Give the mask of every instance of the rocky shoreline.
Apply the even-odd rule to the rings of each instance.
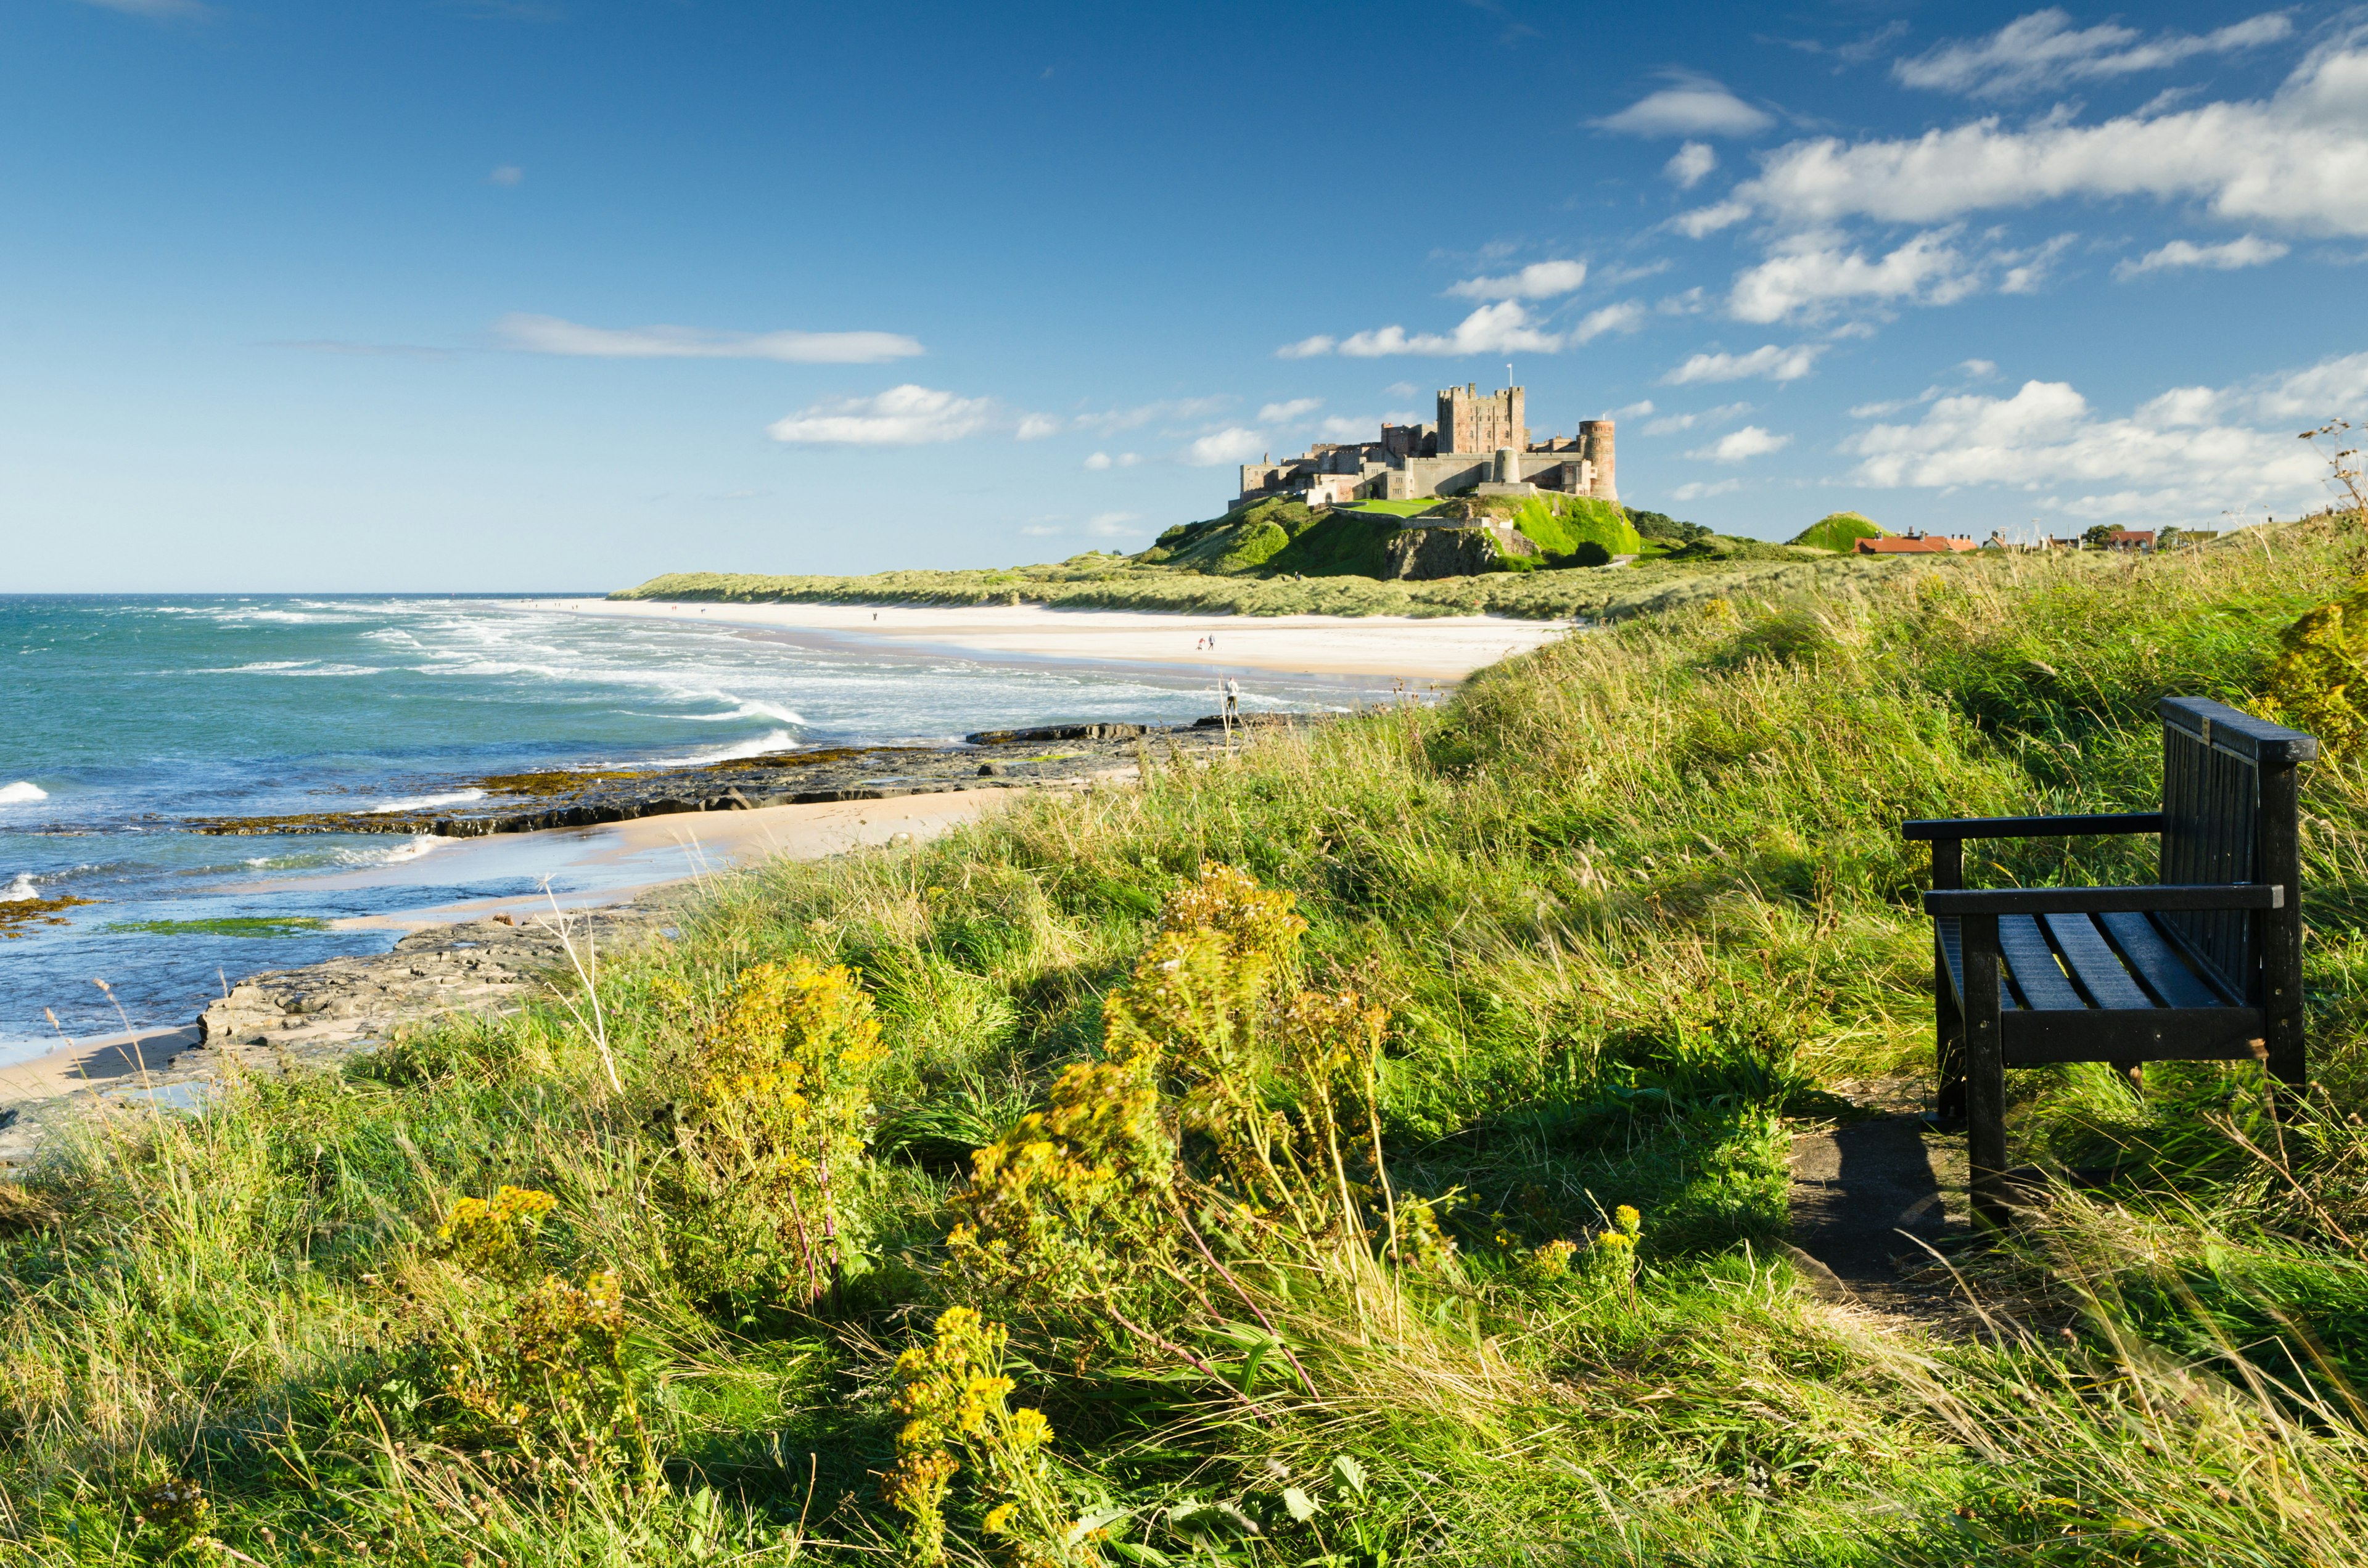
[[[495,920],[440,926],[405,936],[389,952],[255,974],[233,985],[187,1028],[146,1035],[137,1050],[120,1044],[94,1046],[70,1064],[75,1087],[9,1100],[0,1089],[0,1175],[19,1174],[37,1158],[43,1141],[67,1119],[89,1110],[196,1109],[223,1083],[240,1076],[276,1077],[302,1071],[336,1072],[353,1057],[393,1040],[403,1028],[464,1015],[510,1011],[548,985],[574,983],[574,964],[651,939],[667,939],[683,891],[661,888],[628,904],[520,921]]]
[[[1292,715],[1254,714],[1227,722],[1218,715],[1177,727],[1113,723],[1084,723],[974,733],[957,746],[903,745],[814,747],[677,768],[501,775],[446,780],[430,788],[439,795],[481,790],[484,799],[431,813],[348,811],[277,816],[191,818],[181,824],[195,832],[228,835],[369,833],[457,837],[596,825],[659,815],[883,799],[919,794],[1083,780],[1149,763],[1188,760],[1223,752],[1247,730],[1300,722]]]
[[[24,1174],[55,1130],[80,1113],[198,1109],[227,1080],[339,1070],[350,1060],[431,1020],[512,1010],[542,990],[575,985],[574,963],[647,940],[668,940],[688,890],[677,885],[607,908],[441,926],[403,937],[389,952],[249,975],[207,1005],[193,1025],[74,1051],[51,1085],[11,1090],[0,1070],[0,1178]],[[962,745],[812,748],[688,768],[635,772],[509,776],[455,784],[486,790],[486,801],[435,816],[345,811],[291,817],[205,819],[186,826],[227,835],[371,832],[462,837],[606,824],[671,813],[881,799],[965,790],[1072,784],[1156,766],[1203,761],[1242,743],[1246,733],[1304,722],[1293,716],[1261,714],[1174,727],[1095,722],[974,733]]]

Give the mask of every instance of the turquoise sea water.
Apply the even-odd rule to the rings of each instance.
[[[44,1009],[77,1038],[120,1030],[123,1020],[93,980],[106,979],[134,1028],[187,1023],[226,978],[390,946],[398,931],[321,930],[266,937],[123,930],[135,922],[362,915],[534,891],[535,869],[517,862],[484,881],[484,858],[406,835],[207,836],[180,830],[182,818],[366,809],[457,797],[469,776],[530,769],[626,767],[744,756],[810,744],[949,740],[980,728],[1074,720],[1186,721],[1212,710],[1211,674],[1040,661],[991,662],[845,635],[810,637],[568,616],[497,598],[0,597],[0,898],[76,896],[97,901],[0,945],[0,1062],[56,1042]],[[1348,683],[1243,675],[1248,705],[1344,707],[1360,695]],[[406,886],[379,885],[353,871],[403,861]],[[433,875],[440,849],[476,878],[442,884]]]

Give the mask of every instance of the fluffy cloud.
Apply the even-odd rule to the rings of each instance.
[[[1259,409],[1258,419],[1264,424],[1285,424],[1296,421],[1320,408],[1324,400],[1317,398],[1302,398],[1283,402],[1269,403]]]
[[[1115,455],[1101,451],[1096,451],[1084,460],[1081,466],[1088,471],[1102,472],[1114,468],[1123,468],[1134,466],[1141,460],[1138,455],[1133,452],[1124,452]]]
[[[1747,426],[1730,433],[1706,447],[1686,453],[1689,458],[1728,463],[1741,462],[1752,458],[1775,452],[1789,445],[1793,437],[1789,435],[1776,435],[1759,426]]]
[[[588,326],[545,315],[512,313],[496,320],[493,329],[505,347],[527,352],[573,357],[762,359],[794,363],[869,364],[921,355],[924,347],[910,336],[879,332],[814,333],[792,331],[749,334],[669,325],[613,329]]]
[[[2124,278],[2160,270],[2198,268],[2233,270],[2276,261],[2289,253],[2290,247],[2283,243],[2264,240],[2249,233],[2217,245],[2200,245],[2185,240],[2176,240],[2135,260],[2125,260],[2115,267],[2115,277]]]
[[[1127,536],[1140,531],[1141,514],[1124,511],[1112,511],[1094,515],[1087,521],[1087,530],[1090,535],[1105,538]]]
[[[1022,416],[1016,427],[1015,435],[1018,439],[1024,441],[1042,439],[1056,434],[1064,427],[1062,421],[1053,416],[1040,414],[1031,414]]]
[[[826,399],[773,423],[767,432],[776,440],[793,444],[921,445],[962,439],[1008,424],[993,398],[963,398],[951,392],[905,383],[874,396]]]
[[[1747,354],[1697,353],[1662,379],[1665,384],[1677,385],[1720,382],[1761,378],[1783,383],[1808,375],[1824,345],[1797,345],[1788,348],[1768,344]]]
[[[2109,79],[2168,67],[2199,55],[2232,52],[2283,40],[2294,32],[2292,21],[2282,12],[2266,13],[2201,36],[2169,32],[2146,40],[2136,29],[2111,23],[2077,30],[2063,9],[2050,8],[2020,17],[1986,39],[1946,42],[1920,55],[1895,62],[1892,74],[1904,85],[1982,97],[2000,97],[2077,81]]]
[[[1736,492],[1741,486],[1741,481],[1735,479],[1714,482],[1690,482],[1677,486],[1670,494],[1673,500],[1679,503]]]
[[[1341,340],[1320,335],[1278,348],[1278,357],[1294,358],[1333,353],[1349,358],[1375,358],[1401,355],[1444,357],[1516,352],[1556,353],[1564,344],[1562,335],[1540,330],[1519,301],[1508,300],[1474,310],[1451,334],[1409,334],[1399,324],[1360,332]]]
[[[1689,238],[1698,239],[1733,225],[1750,217],[1754,210],[1747,201],[1729,200],[1682,213],[1668,221],[1668,227]]]
[[[1630,301],[1606,306],[1588,313],[1570,331],[1567,340],[1582,345],[1608,332],[1632,333],[1641,328],[1649,314],[1641,302]]]
[[[1940,304],[1961,299],[1979,285],[1966,258],[1953,246],[1954,227],[1919,233],[1875,261],[1827,230],[1813,231],[1780,239],[1769,259],[1737,275],[1728,301],[1729,313],[1745,322],[1771,323],[1793,315],[1819,316],[1834,305],[1850,302],[1886,304],[1918,301]]]
[[[2368,46],[2359,35],[2346,35],[2305,59],[2269,99],[2214,102],[2175,113],[2135,113],[2084,127],[2060,112],[2014,130],[1991,118],[1912,138],[1849,143],[1831,136],[1787,144],[1767,156],[1759,176],[1736,187],[1730,202],[1791,225],[1823,225],[1853,216],[1902,223],[1940,223],[1970,212],[2071,199],[2107,199],[2138,196],[2198,202],[2223,219],[2317,234],[2368,235]],[[1702,233],[1724,207],[1695,217]]]
[[[2214,518],[2222,509],[2254,504],[2297,511],[2324,499],[2324,464],[2316,452],[2294,439],[2294,426],[2368,397],[2368,351],[2227,388],[2191,387],[2167,391],[2122,419],[2100,417],[2073,386],[2030,381],[2009,397],[1966,394],[1937,399],[1916,424],[1875,425],[1845,441],[1842,449],[1860,458],[1851,480],[1870,486],[1932,488],[1975,485],[2051,486],[2081,493],[2045,495],[2041,505],[2081,518],[2145,516],[2167,522]]]
[[[1774,124],[1771,115],[1741,100],[1713,79],[1683,74],[1669,86],[1651,94],[1618,113],[1593,122],[1600,129],[1638,135],[1750,135]]]
[[[1485,301],[1551,298],[1574,291],[1583,285],[1588,271],[1584,261],[1551,260],[1529,265],[1514,274],[1496,278],[1483,277],[1462,280],[1446,290],[1452,295]]]
[[[1196,439],[1186,449],[1183,460],[1191,465],[1208,467],[1230,465],[1250,461],[1267,449],[1265,436],[1258,430],[1237,426],[1229,426]]]
[[[1379,426],[1385,421],[1378,417],[1327,416],[1317,427],[1317,434],[1322,439],[1336,442],[1372,441],[1378,438]],[[1389,420],[1390,423],[1418,423],[1418,421]]]
[[[1693,413],[1667,415],[1654,420],[1645,426],[1644,433],[1648,436],[1664,436],[1718,426],[1754,412],[1754,405],[1747,402],[1737,402]],[[1640,406],[1641,413],[1650,414],[1653,406],[1648,401]]]
[[[1706,142],[1686,142],[1665,166],[1664,174],[1682,189],[1690,189],[1716,168],[1718,161],[1714,150]]]

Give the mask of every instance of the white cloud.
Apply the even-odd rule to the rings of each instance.
[[[2026,294],[2035,292],[2046,281],[2049,269],[2056,258],[2074,243],[2077,236],[2067,233],[2058,235],[2032,249],[1997,252],[1989,259],[2004,267],[1999,285],[1999,292],[2009,294]]]
[[[1206,418],[1225,410],[1235,400],[1223,394],[1197,398],[1167,400],[1124,408],[1078,414],[1072,418],[1073,426],[1106,435],[1141,427],[1156,422],[1186,422]]]
[[[1399,381],[1391,384],[1383,389],[1383,395],[1395,398],[1406,398],[1415,396],[1417,389],[1412,382]]]
[[[917,445],[958,440],[985,432],[1006,423],[993,399],[962,398],[950,392],[905,383],[871,397],[844,397],[824,400],[768,426],[768,433],[775,440],[795,444]]]
[[[1775,435],[1759,426],[1746,426],[1723,437],[1707,447],[1688,452],[1688,458],[1727,463],[1741,462],[1752,458],[1775,452],[1791,444],[1792,435]]]
[[[1125,536],[1140,531],[1141,514],[1124,511],[1097,513],[1087,522],[1087,531],[1091,535],[1106,538]]]
[[[2290,247],[2283,243],[2264,240],[2249,233],[2217,245],[2200,245],[2185,240],[2175,240],[2135,260],[2125,260],[2115,267],[2115,276],[2122,279],[2160,270],[2198,268],[2230,270],[2271,263],[2289,254]]]
[[[2198,55],[2231,52],[2284,40],[2294,30],[2289,17],[2282,12],[2266,13],[2201,36],[2168,32],[2147,41],[2136,29],[2112,23],[2075,30],[2066,11],[2053,7],[2021,17],[1984,40],[1951,41],[1893,65],[1893,76],[1907,85],[1986,97],[2000,97],[2074,81],[2108,79],[2168,67]]]
[[[1114,467],[1122,468],[1133,466],[1141,460],[1136,453],[1123,452],[1114,456],[1105,451],[1096,451],[1084,460],[1081,466],[1087,470],[1096,472],[1107,471]]]
[[[1768,344],[1747,354],[1697,353],[1662,379],[1665,384],[1677,385],[1720,382],[1759,377],[1783,383],[1808,375],[1824,345],[1797,345],[1788,348]]]
[[[1264,435],[1258,430],[1237,426],[1229,426],[1194,440],[1187,449],[1183,460],[1191,465],[1207,467],[1230,465],[1250,461],[1268,449]]]
[[[2174,113],[2125,115],[2085,127],[2060,112],[2011,131],[1994,117],[1914,138],[1849,143],[1832,136],[1791,143],[1766,156],[1760,175],[1735,189],[1734,200],[1792,225],[1825,224],[1853,215],[1898,223],[1939,223],[1969,212],[2072,199],[2108,199],[2137,196],[2199,203],[2223,220],[2317,234],[2368,234],[2368,51],[2359,35],[2348,35],[2311,54],[2267,100],[2213,102]]]
[[[1024,537],[1052,537],[1061,535],[1065,529],[1056,524],[1031,524],[1023,526],[1017,531]]]
[[[1588,313],[1580,320],[1568,335],[1569,341],[1583,344],[1608,332],[1632,333],[1642,327],[1649,313],[1641,302],[1631,301],[1605,306]]]
[[[1039,414],[1029,414],[1020,418],[1015,431],[1016,438],[1024,441],[1044,438],[1058,433],[1064,426],[1062,421],[1053,416]]]
[[[661,358],[758,359],[797,363],[870,364],[924,354],[923,346],[909,336],[880,332],[816,333],[788,331],[751,334],[669,325],[618,329],[593,327],[542,315],[512,312],[495,322],[494,331],[506,347],[521,351],[562,356],[632,358]]]
[[[1645,399],[1612,410],[1607,416],[1614,419],[1646,416],[1655,413],[1656,405],[1652,400]]]
[[[2087,492],[2049,495],[2041,504],[2082,517],[2146,517],[2165,523],[2214,518],[2224,509],[2255,503],[2297,512],[2324,499],[2325,465],[2311,449],[2294,439],[2294,426],[2368,398],[2368,351],[2225,388],[2188,387],[2165,392],[2123,418],[2100,418],[2069,383],[2030,381],[2009,397],[1963,394],[1936,400],[1917,424],[1876,425],[1845,440],[1842,449],[1860,457],[1852,481],[1881,487],[2044,486]]]
[[[1588,271],[1584,261],[1551,260],[1529,265],[1514,274],[1496,278],[1483,277],[1458,281],[1446,291],[1451,295],[1485,301],[1551,298],[1574,291],[1583,285]]]
[[[1712,427],[1752,413],[1755,406],[1748,402],[1737,402],[1693,413],[1671,415],[1654,420],[1644,427],[1644,435],[1656,437],[1680,433],[1693,429]],[[1650,413],[1653,405],[1648,402],[1643,405],[1643,412]]]
[[[1882,417],[1927,403],[1941,395],[1942,389],[1933,385],[1916,396],[1868,403],[1851,406],[1847,411],[1849,417],[1861,420]]]
[[[1996,361],[1981,358],[1970,358],[1962,362],[1957,368],[1964,374],[1975,380],[1987,380],[1995,377],[1999,370]]]
[[[1780,239],[1768,260],[1737,274],[1727,303],[1730,313],[1740,320],[1766,324],[1799,314],[1815,320],[1838,304],[1861,301],[1883,304],[1907,302],[1946,303],[1964,297],[1979,284],[1967,260],[1952,244],[1959,231],[1952,227],[1919,233],[1873,262],[1830,231],[1816,230]]]
[[[1732,199],[1683,213],[1668,221],[1668,226],[1686,237],[1699,239],[1741,222],[1752,215],[1753,208],[1748,203]]]
[[[1748,135],[1764,130],[1774,123],[1772,116],[1741,100],[1712,78],[1687,74],[1615,114],[1594,122],[1600,129],[1647,136],[1674,135]]]
[[[1286,358],[1301,358],[1323,356],[1331,353],[1337,345],[1337,339],[1327,335],[1315,335],[1276,349],[1276,357]]]
[[[1682,144],[1679,152],[1668,160],[1664,169],[1664,174],[1682,189],[1690,189],[1716,168],[1718,160],[1714,150],[1706,142],[1690,141]]]
[[[1343,357],[1370,358],[1401,355],[1449,357],[1514,352],[1556,353],[1563,345],[1560,335],[1537,330],[1523,305],[1510,300],[1476,308],[1450,334],[1408,334],[1398,325],[1358,333],[1339,342],[1336,351]]]
[[[1383,419],[1349,416],[1329,416],[1321,422],[1317,428],[1317,435],[1323,439],[1335,442],[1373,441],[1379,439],[1379,428]],[[1389,421],[1395,424],[1407,421]]]
[[[501,187],[513,187],[521,184],[525,176],[523,169],[518,165],[505,165],[493,168],[487,176],[487,183]]]
[[[1677,486],[1670,494],[1673,501],[1684,502],[1732,493],[1741,489],[1741,481],[1736,478],[1714,482],[1690,482]]]
[[[1257,417],[1263,424],[1286,424],[1294,422],[1314,412],[1323,405],[1324,399],[1311,397],[1269,403],[1261,407]]]

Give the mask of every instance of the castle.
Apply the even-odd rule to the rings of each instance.
[[[1482,396],[1471,384],[1437,392],[1437,424],[1382,426],[1380,440],[1367,443],[1316,443],[1298,457],[1242,465],[1237,507],[1266,497],[1290,495],[1317,506],[1363,499],[1401,500],[1464,493],[1525,494],[1549,490],[1616,501],[1612,420],[1582,421],[1575,437],[1531,443],[1525,419],[1525,389],[1516,386]]]

